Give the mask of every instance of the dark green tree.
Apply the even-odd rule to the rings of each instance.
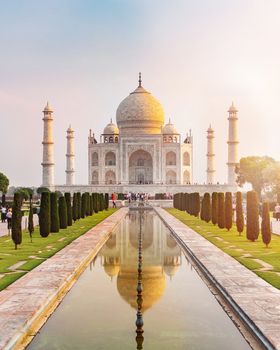
[[[212,194],[211,209],[212,218],[212,222],[215,226],[218,222],[218,194],[217,192],[213,192]]]
[[[79,220],[81,217],[81,194],[79,191],[77,194],[77,219]]]
[[[7,192],[9,184],[9,179],[4,174],[0,172],[0,192],[2,192],[2,204],[4,207],[6,199],[5,195]]]
[[[30,195],[29,200],[29,207],[28,224],[28,228],[31,244],[32,242],[32,235],[34,231],[33,213],[33,206],[32,199],[32,195]]]
[[[204,215],[204,220],[208,223],[211,219],[211,200],[210,195],[209,193],[205,193],[203,199],[204,197],[204,212],[203,217]]]
[[[73,196],[73,202],[72,211],[72,215],[74,222],[77,220],[77,212],[78,210],[77,205],[78,207],[77,198],[77,193],[74,193]]]
[[[93,208],[95,213],[98,213],[99,209],[98,202],[98,195],[97,193],[93,193]]]
[[[50,195],[51,221],[51,226],[50,231],[54,233],[60,232],[59,231],[60,227],[59,215],[58,208],[58,197],[56,192],[51,192]]]
[[[90,215],[93,215],[93,197],[91,193],[89,197],[90,205]]]
[[[86,193],[83,193],[81,199],[81,218],[85,218],[86,210]]]
[[[229,231],[232,227],[232,218],[233,214],[232,201],[232,193],[230,192],[226,192],[225,197],[225,228]]]
[[[244,229],[244,218],[242,202],[242,193],[238,191],[236,194],[236,224],[237,230],[239,233],[240,236]]]
[[[104,210],[104,204],[103,197],[103,193],[100,193],[99,196],[99,210],[102,211]]]
[[[46,187],[41,187],[37,188],[37,192],[36,190],[37,194],[41,195],[39,194],[42,194],[44,192],[50,192],[48,193],[52,192]]]
[[[46,237],[49,235],[51,227],[51,223],[50,206],[50,192],[42,192],[41,195],[41,201],[39,217],[40,234],[42,237]]]
[[[14,196],[14,201],[12,209],[13,210],[12,219],[12,239],[15,245],[15,249],[17,249],[18,245],[20,245],[22,241],[22,229],[21,225],[22,221],[22,212],[21,214],[22,198],[20,194],[21,193],[15,193]]]
[[[105,210],[108,210],[109,206],[109,194],[107,193],[105,193]]]
[[[224,193],[220,192],[218,194],[218,217],[217,215],[218,223],[218,227],[222,229],[225,228],[225,204]]]
[[[259,213],[258,196],[256,191],[248,191],[247,194],[247,214],[246,231],[247,239],[253,242],[258,239],[259,231]]]
[[[269,202],[263,202],[262,209],[262,214],[261,231],[263,243],[266,245],[267,248],[271,240],[271,230],[270,221],[269,206]]]
[[[66,201],[64,196],[63,196],[59,198],[59,214],[60,228],[63,229],[67,228],[67,223],[68,219],[67,216],[67,212]]]
[[[72,226],[72,212],[71,199],[71,195],[68,191],[66,194],[65,192],[65,197],[67,212],[67,226]]]
[[[194,192],[196,193],[193,193],[193,215],[197,217],[199,216],[200,210],[200,196],[198,192]]]

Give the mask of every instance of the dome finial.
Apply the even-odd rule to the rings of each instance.
[[[142,81],[141,72],[139,72],[139,78],[138,83],[139,81],[139,86],[137,87],[141,87],[142,85]]]
[[[112,125],[112,118],[110,118],[110,122]]]

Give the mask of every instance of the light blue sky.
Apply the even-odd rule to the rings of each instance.
[[[87,183],[87,137],[89,127],[99,136],[110,117],[114,119],[117,106],[137,85],[138,71],[142,70],[144,87],[155,95],[161,102],[166,112],[166,121],[170,117],[183,136],[190,127],[194,134],[194,180],[202,183],[205,179],[206,130],[210,122],[216,131],[217,179],[222,182],[226,180],[227,134],[227,109],[233,99],[239,109],[240,145],[240,155],[270,155],[280,160],[279,111],[280,51],[279,47],[280,25],[279,19],[280,4],[278,0],[263,1],[257,0],[153,0],[51,1],[32,0],[10,1],[0,0],[0,72],[1,144],[2,154],[1,169],[10,179],[12,185],[41,185],[42,131],[42,110],[48,99],[54,110],[54,139],[55,143],[56,183],[65,183],[65,170],[66,130],[70,122],[75,130],[77,183]]]

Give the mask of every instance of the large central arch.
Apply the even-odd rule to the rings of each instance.
[[[152,157],[149,152],[140,149],[132,153],[129,159],[129,183],[134,184],[149,184],[153,183],[153,161]]]

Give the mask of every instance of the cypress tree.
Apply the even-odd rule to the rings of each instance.
[[[51,223],[50,231],[54,233],[59,232],[60,224],[59,220],[58,205],[58,197],[57,192],[52,192],[50,195],[50,199]]]
[[[271,240],[271,230],[270,221],[269,208],[269,204],[268,202],[264,202],[262,206],[262,214],[261,231],[263,243],[266,245],[267,248]]]
[[[22,229],[21,225],[22,221],[22,215],[21,211],[22,201],[22,197],[20,193],[15,193],[14,196],[14,201],[12,209],[12,239],[15,245],[15,249],[17,249],[17,246],[21,244],[22,240]]]
[[[98,195],[97,193],[93,193],[93,208],[95,213],[98,213]]]
[[[184,194],[187,196],[185,198],[186,204],[185,203],[186,208],[186,212],[189,213],[189,196],[190,198],[189,193]]]
[[[81,217],[81,194],[79,191],[77,194],[77,219],[79,220]]]
[[[42,237],[46,237],[49,235],[51,227],[51,223],[50,206],[50,193],[48,192],[42,192],[41,197],[41,203],[39,216],[40,234]]]
[[[205,220],[205,197],[203,196],[201,203],[200,218],[201,220]]]
[[[197,217],[199,216],[200,210],[200,197],[198,192],[194,192],[196,193],[193,193],[193,203],[194,201],[193,207],[194,211],[193,215]]]
[[[93,198],[92,194],[89,195],[90,209],[90,215],[93,215]]]
[[[77,220],[77,195],[75,192],[73,195],[73,202],[72,211],[72,215],[74,222]]]
[[[242,203],[242,193],[238,191],[236,194],[236,224],[237,230],[239,233],[240,236],[243,231],[244,227],[244,219]]]
[[[86,209],[86,195],[87,194],[83,193],[81,199],[81,218],[84,218],[85,217]]]
[[[218,227],[222,229],[225,227],[225,204],[224,193],[220,192],[218,194]]]
[[[72,215],[71,198],[71,194],[69,193],[65,193],[65,197],[67,212],[67,226],[72,226]]]
[[[92,205],[91,203],[92,207],[92,211],[91,215],[95,214],[94,213],[94,193],[92,193],[91,196],[91,201]]]
[[[64,196],[61,196],[59,199],[59,214],[60,228],[63,229],[67,228],[67,212],[66,201]]]
[[[30,198],[29,201],[30,199],[29,207],[28,224],[28,229],[30,237],[30,240],[32,244],[32,235],[34,231],[33,213],[32,196],[32,194],[30,194]]]
[[[230,192],[226,192],[225,197],[225,228],[229,231],[232,227],[232,213],[233,215],[232,206],[232,193]]]
[[[258,239],[259,231],[259,213],[258,200],[257,193],[254,191],[248,191],[247,194],[247,214],[246,233],[247,239],[254,242],[254,241]]]
[[[103,211],[104,209],[104,196],[102,192],[100,195],[100,210]]]
[[[210,222],[211,218],[211,202],[210,195],[209,193],[205,193],[204,196],[204,219],[207,223]]]
[[[212,198],[211,209],[212,222],[215,226],[218,222],[218,194],[217,192],[213,192],[212,194]]]
[[[109,206],[109,194],[107,193],[105,193],[105,210],[108,210]]]

